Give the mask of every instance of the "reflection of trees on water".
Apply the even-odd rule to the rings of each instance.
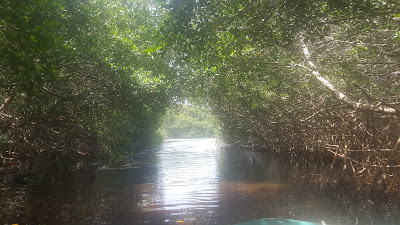
[[[26,188],[21,186],[3,186],[3,183],[0,187],[1,196],[0,197],[0,221],[9,221],[15,223],[22,220],[19,218],[16,217],[24,217],[28,212],[29,214],[29,209],[26,209],[26,202],[27,198]]]
[[[267,180],[272,181],[286,182],[289,178],[289,170],[276,159],[271,156],[264,153],[258,152],[252,150],[246,149],[238,149],[233,147],[231,148],[225,148],[221,149],[218,163],[219,165],[219,173],[222,180],[227,181],[248,181],[257,182],[261,180],[263,181]]]
[[[129,168],[125,169],[116,168],[116,169],[109,168],[97,170],[93,169],[85,170],[77,170],[65,172],[54,171],[27,186],[15,187],[10,188],[2,192],[1,201],[2,209],[0,213],[1,221],[8,223],[31,224],[123,224],[135,221],[139,210],[140,205],[134,202],[142,202],[143,196],[140,190],[134,187],[142,179],[140,174],[147,175],[152,172],[153,167],[141,172],[140,169]]]
[[[288,184],[289,174],[289,170],[283,166],[276,160],[270,157],[248,149],[239,149],[231,147],[221,150],[219,159],[220,189],[220,196],[219,200],[220,208],[219,216],[221,221],[226,221],[231,223],[236,223],[268,217],[277,217],[284,218],[288,216],[287,211],[287,207],[284,203],[290,187]]]
[[[33,224],[169,224],[176,224],[176,220],[183,220],[187,224],[211,224],[226,225],[268,217],[296,219],[317,222],[323,220],[329,224],[347,224],[384,225],[399,224],[400,211],[398,206],[384,199],[362,196],[357,192],[350,192],[350,189],[330,189],[325,186],[316,186],[318,179],[326,179],[330,175],[320,173],[307,167],[286,164],[267,155],[252,151],[232,149],[195,150],[203,145],[201,141],[186,149],[184,143],[176,141],[177,152],[173,149],[161,149],[141,155],[140,163],[130,162],[121,166],[68,170],[56,169],[24,186],[2,186],[0,200],[1,205],[0,220],[6,223]],[[312,173],[314,179],[309,179]],[[170,143],[170,147],[175,145]]]
[[[268,155],[258,153],[248,149],[242,150],[232,148],[222,150],[219,159],[219,174],[222,181],[220,185],[219,211],[220,221],[229,221],[235,223],[269,217],[276,218],[290,218],[308,221],[319,222],[323,220],[328,224],[363,224],[367,225],[380,224],[389,225],[399,224],[400,212],[399,207],[387,199],[371,198],[356,191],[350,192],[350,188],[344,189],[330,188],[324,184],[316,182],[312,177],[317,176],[324,180],[335,178],[329,173],[322,174],[316,165],[292,165],[288,162],[285,163]]]

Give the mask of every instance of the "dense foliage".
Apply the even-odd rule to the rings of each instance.
[[[2,158],[29,160],[33,164],[54,159],[68,155],[72,157],[106,155],[116,158],[155,142],[156,134],[166,107],[184,94],[194,103],[210,109],[216,116],[226,142],[256,145],[284,156],[298,157],[303,155],[312,160],[328,158],[332,167],[340,166],[346,174],[358,178],[361,184],[369,184],[375,189],[387,190],[395,187],[400,165],[400,140],[398,133],[400,126],[400,2],[392,0],[215,0],[128,1],[94,0],[73,1],[61,0],[32,0],[20,1],[4,0],[0,6],[0,98],[1,150]]]
[[[162,116],[171,99],[172,88],[167,81],[174,73],[160,57],[157,51],[164,45],[156,40],[156,29],[163,11],[155,6],[150,8],[152,3],[148,1],[125,2],[106,0],[93,1],[43,0],[10,1],[6,0],[0,4],[0,89],[0,116],[1,136],[0,151],[3,161],[29,161],[31,166],[39,165],[66,156],[74,158],[105,156],[113,158],[118,158],[139,148],[148,147],[152,144],[159,141],[156,135]]]
[[[164,135],[168,138],[208,138],[215,137],[216,133],[216,127],[215,120],[209,112],[205,109],[199,107],[186,105],[180,105],[182,106],[177,106],[167,111],[163,124],[161,129]]]
[[[174,0],[167,4],[171,12],[161,29],[167,40],[167,45],[176,56],[174,63],[186,76],[187,92],[194,100],[208,105],[217,117],[227,142],[239,141],[243,144],[254,144],[282,155],[297,157],[305,155],[310,159],[328,158],[333,166],[342,166],[344,173],[359,179],[361,184],[369,183],[373,189],[390,189],[394,187],[393,178],[397,176],[400,163],[399,145],[400,113],[400,63],[400,3],[392,0],[327,0],[323,1],[303,0],[236,0],[232,1]]]

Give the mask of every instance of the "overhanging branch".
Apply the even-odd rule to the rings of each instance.
[[[296,65],[311,71],[314,76],[323,86],[331,91],[335,94],[338,99],[354,108],[354,109],[371,111],[400,116],[400,112],[394,108],[382,105],[376,104],[378,105],[374,105],[369,103],[362,103],[359,101],[355,101],[347,96],[337,88],[328,80],[321,76],[313,62],[310,59],[310,54],[307,46],[302,41],[303,52],[307,60],[310,67],[308,67],[301,65]]]

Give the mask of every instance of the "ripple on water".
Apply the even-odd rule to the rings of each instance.
[[[256,161],[246,151],[218,149],[213,139],[167,140],[162,147],[156,150],[149,150],[138,154],[138,162],[129,162],[118,167],[101,167],[96,170],[66,174],[66,176],[55,173],[32,186],[12,191],[2,189],[0,220],[6,224],[18,223],[23,224],[147,224],[155,225],[176,224],[180,220],[186,225],[203,225],[208,224],[228,225],[268,217],[290,218],[317,222],[324,220],[329,224],[341,223],[346,224],[355,224],[357,218],[360,224],[373,225],[373,220],[382,222],[384,220],[373,210],[382,210],[378,207],[373,208],[373,204],[351,204],[348,199],[339,199],[335,193],[315,192],[290,180],[293,176],[289,166],[282,166],[280,161],[269,158]],[[393,210],[383,214],[386,223],[374,223],[381,225],[391,225],[398,224],[399,212]]]

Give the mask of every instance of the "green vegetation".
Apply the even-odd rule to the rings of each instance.
[[[166,47],[175,53],[174,65],[185,75],[186,95],[208,106],[217,117],[226,143],[254,144],[283,156],[304,157],[314,162],[323,158],[330,159],[331,166],[343,168],[342,175],[359,181],[362,187],[367,186],[377,190],[389,190],[397,185],[393,182],[400,174],[397,168],[400,164],[399,144],[400,114],[400,66],[400,2],[390,0],[326,0],[322,1],[304,0],[250,0],[218,1],[172,0],[168,5],[170,12],[161,29],[166,40]]]
[[[0,6],[0,114],[1,134],[0,149],[2,156],[28,160],[35,164],[66,156],[77,158],[101,156],[116,158],[159,142],[157,131],[167,107],[185,96],[189,101],[210,109],[217,119],[224,141],[233,143],[254,144],[284,156],[307,156],[311,160],[330,157],[332,167],[342,167],[345,175],[358,179],[363,184],[370,181],[372,189],[388,190],[394,187],[400,161],[398,132],[400,128],[400,2],[391,0],[250,0],[216,1],[194,0],[148,1],[142,0],[100,1],[34,0],[18,1],[4,0]],[[190,109],[184,109],[179,117],[179,127],[166,126],[171,137],[177,135],[177,127],[189,136],[186,120]]]
[[[167,111],[165,119],[161,129],[163,134],[168,138],[209,138],[215,136],[216,124],[212,116],[206,109],[202,109],[198,107],[194,106],[181,105],[176,108],[171,109]]]
[[[174,91],[168,80],[174,72],[161,57],[157,50],[163,47],[163,43],[157,40],[157,25],[161,20],[162,9],[155,6],[150,9],[151,1],[136,1],[132,2],[108,0],[92,1],[46,0],[6,1],[1,2],[0,9],[0,96],[1,156],[29,162],[34,167],[65,156],[77,159],[98,157],[119,158],[138,149],[151,146],[158,138],[155,136],[166,108],[171,101],[170,93]]]

